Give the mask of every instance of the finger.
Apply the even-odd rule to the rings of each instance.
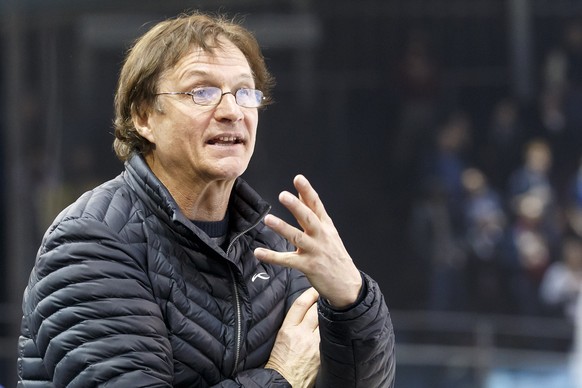
[[[314,330],[319,326],[318,312],[317,307],[317,303],[313,303],[312,305],[306,313],[302,322],[302,324],[306,325],[309,329],[313,331]]]
[[[320,221],[316,213],[304,203],[301,199],[286,191],[284,191],[279,196],[279,200],[292,214],[299,224],[307,233],[312,234],[316,233]]]
[[[265,217],[264,223],[276,232],[294,245],[295,247],[309,250],[313,245],[313,240],[308,234],[303,231],[298,229],[279,218],[270,214]]]
[[[298,191],[300,200],[307,205],[307,207],[315,213],[319,219],[324,220],[328,219],[329,217],[327,213],[319,195],[305,176],[300,174],[295,177],[293,182],[295,187]]]
[[[319,296],[318,292],[312,287],[301,294],[295,301],[289,310],[284,320],[283,325],[297,325],[301,323],[304,319],[307,313],[310,309],[316,302]]]
[[[302,268],[302,260],[295,260],[297,256],[297,252],[280,252],[271,250],[264,248],[256,248],[254,252],[256,258],[266,263],[277,265],[285,267],[294,268],[302,272],[304,272]]]

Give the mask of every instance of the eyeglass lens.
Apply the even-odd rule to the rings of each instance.
[[[193,100],[196,104],[203,105],[215,105],[219,104],[224,94],[234,94],[229,92],[223,93],[221,89],[216,87],[205,87],[194,89],[191,93]],[[235,91],[234,95],[237,104],[244,107],[249,107],[251,108],[260,106],[263,98],[263,93],[259,90],[247,88],[242,88]]]

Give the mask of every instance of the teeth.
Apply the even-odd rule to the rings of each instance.
[[[236,141],[236,137],[232,136],[230,137],[226,136],[222,136],[218,138],[219,141],[224,142],[234,142]]]
[[[209,144],[220,144],[227,145],[234,144],[234,145],[243,143],[242,139],[236,135],[228,136],[229,135],[225,135],[221,136],[218,136],[210,140],[209,139]]]

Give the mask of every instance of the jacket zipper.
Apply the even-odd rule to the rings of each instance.
[[[233,270],[231,266],[229,266],[233,283],[234,294],[235,298],[236,312],[236,337],[235,354],[235,358],[233,370],[232,374],[234,375],[237,371],[238,364],[240,359],[240,355],[242,338],[242,315],[240,299],[237,283]]]
[[[235,360],[232,374],[234,375],[237,371],[239,362],[242,342],[242,311],[239,292],[236,278],[232,266],[229,266],[230,271],[233,282],[233,287],[235,300],[236,314],[236,335],[235,356]],[[228,256],[235,242],[242,236],[257,226],[268,212],[270,211],[271,207],[269,207],[256,222],[246,229],[235,236],[229,244],[226,253]]]

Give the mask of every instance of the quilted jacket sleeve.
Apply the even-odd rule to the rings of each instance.
[[[24,323],[55,387],[86,387],[99,385],[121,387],[170,387],[172,383],[173,367],[172,353],[162,316],[152,294],[146,271],[134,257],[139,248],[131,244],[127,236],[120,236],[116,230],[102,222],[87,218],[76,218],[61,222],[46,238],[31,276],[23,301]]]
[[[316,385],[317,388],[337,387],[348,388],[373,388],[393,387],[395,374],[394,341],[394,333],[389,313],[382,294],[377,283],[364,273],[365,293],[361,302],[346,311],[337,311],[332,309],[323,301],[319,302],[319,317],[321,340],[320,348],[321,366]]]

